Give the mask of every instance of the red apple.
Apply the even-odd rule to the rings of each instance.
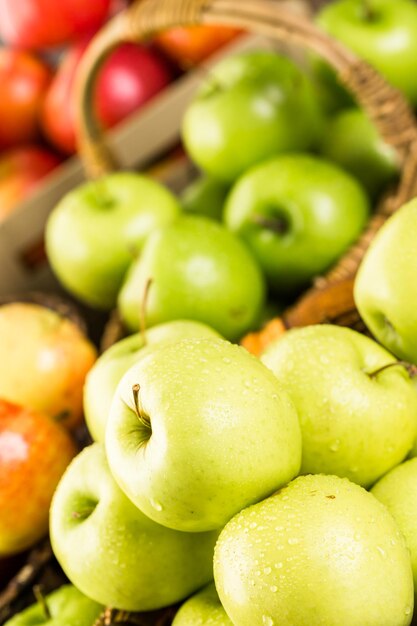
[[[0,557],[18,553],[30,547],[45,535],[48,529],[49,506],[56,487],[65,469],[77,452],[75,443],[66,431],[47,416],[0,399]]]
[[[12,303],[0,306],[0,397],[43,413],[59,421],[68,428],[72,428],[79,424],[82,419],[82,395],[85,376],[97,358],[96,349],[74,322],[41,305],[26,303]]]
[[[32,191],[46,175],[52,171],[60,162],[57,156],[45,149],[32,146],[24,146],[26,147],[17,148],[4,153],[0,158],[0,222],[4,219],[15,209],[19,202],[29,195]]]
[[[38,49],[66,43],[87,32],[97,29],[107,17],[111,3],[110,0],[95,0],[88,2],[84,0],[0,0],[0,36],[8,44],[22,48]]]
[[[198,64],[207,58],[217,50],[242,33],[239,29],[227,26],[217,25],[195,25],[193,26],[172,28],[162,32],[155,39],[157,46],[182,68],[186,68],[194,66]]]
[[[41,60],[26,52],[4,48],[0,48],[0,150],[33,140],[39,135],[39,115],[44,97],[52,76],[52,72]]]
[[[172,72],[167,63],[154,51],[138,44],[124,43],[112,53],[104,64],[98,79],[95,100],[95,109],[101,123],[106,129],[113,126],[136,110],[167,85],[172,80]],[[44,131],[49,140],[64,153],[71,154],[76,151],[76,131],[73,88],[74,80],[79,62],[90,40],[85,39],[70,49],[64,57],[46,96],[42,113],[42,123]]]

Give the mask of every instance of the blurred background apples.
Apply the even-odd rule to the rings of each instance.
[[[86,374],[96,360],[96,349],[74,322],[41,305],[17,302],[0,306],[0,397],[44,413],[70,428],[75,427],[82,420],[82,391]]]

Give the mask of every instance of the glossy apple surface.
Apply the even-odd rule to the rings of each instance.
[[[344,479],[332,476],[319,475],[300,477],[271,497],[239,513],[223,529],[216,546],[214,565],[215,582],[221,601],[235,626],[252,626],[256,624],[268,626],[309,626],[313,623],[331,626],[409,626],[412,616],[414,595],[410,557],[400,530],[386,508],[364,489]]]
[[[116,48],[108,57],[101,68],[97,81],[93,108],[103,128],[112,127],[138,109],[171,82],[173,73],[167,62],[154,51],[142,45],[134,43],[125,43]],[[76,139],[77,130],[74,101],[74,81],[79,64],[91,38],[88,37],[69,48],[64,55],[46,95],[42,109],[42,127],[49,140],[64,153],[71,154],[77,150]]]
[[[327,270],[357,238],[365,226],[369,212],[369,202],[363,188],[353,177],[335,165],[318,157],[304,154],[280,155],[251,169],[238,180],[229,194],[224,211],[224,220],[228,228],[243,239],[261,266],[271,287],[277,292],[292,292],[306,286],[311,279]]]
[[[25,52],[1,47],[0,52],[0,150],[13,147],[23,143],[28,143],[36,139],[39,134],[39,116],[45,94],[52,77],[52,71],[46,64],[35,56]]]
[[[359,180],[373,199],[395,179],[399,171],[399,165],[398,158],[394,149],[383,141],[373,124],[361,109],[351,108],[337,114],[330,119],[323,134],[323,138],[320,149],[321,154],[326,158],[349,172]]]
[[[114,306],[124,277],[129,266],[140,253],[149,234],[158,227],[168,224],[176,219],[180,212],[180,207],[175,197],[164,187],[147,176],[131,172],[117,172],[97,180],[85,183],[64,196],[49,216],[46,228],[46,247],[49,260],[53,270],[66,289],[90,306],[107,310]]]
[[[172,626],[194,626],[197,624],[200,626],[233,626],[224,609],[221,604],[214,584],[211,584],[200,591],[185,602],[180,608],[174,619]]]
[[[0,36],[9,45],[21,48],[40,49],[65,43],[79,37],[84,33],[94,31],[100,26],[107,16],[110,8],[110,0],[96,0],[87,4],[79,0],[60,0],[60,2],[50,2],[50,0],[0,0]]]
[[[415,258],[415,234],[417,227],[417,201],[413,200],[397,211],[382,227],[374,237],[361,263],[355,280],[354,293],[355,303],[366,324],[378,341],[399,358],[417,363],[417,316],[415,312],[417,304],[417,284],[415,280],[417,265]]]
[[[144,333],[136,333],[117,342],[100,356],[87,375],[84,388],[84,399],[83,403],[86,422],[94,441],[104,442],[106,425],[112,401],[118,385],[122,377],[131,366],[156,345],[167,342],[175,341],[188,337],[219,337],[218,333],[211,328],[201,323],[190,320],[176,320],[152,327]]]
[[[396,521],[405,538],[410,553],[413,570],[415,589],[417,589],[417,495],[416,489],[417,479],[417,458],[414,458],[394,468],[378,481],[372,488],[371,493],[386,506],[389,511]]]
[[[60,164],[60,159],[49,150],[35,146],[25,146],[4,151],[0,157],[0,221],[8,216],[17,208],[19,203],[30,195],[33,190],[41,183],[42,179]]]
[[[202,170],[221,180],[232,182],[252,165],[281,152],[307,149],[316,142],[321,128],[321,118],[312,84],[296,65],[288,58],[269,51],[252,51],[226,58],[213,68],[205,83],[187,108],[183,119],[182,134],[185,146],[191,157]]]
[[[99,616],[103,609],[101,605],[88,598],[72,585],[64,585],[44,598],[50,615],[46,615],[44,609],[39,603],[31,606],[15,616],[6,622],[5,626],[52,626],[91,626]]]
[[[76,453],[76,446],[69,434],[49,417],[26,408],[8,402],[0,399],[0,508],[2,512],[0,518],[0,557],[20,552],[32,546],[47,533],[49,508],[53,493],[65,469]]]
[[[318,325],[289,331],[267,348],[261,358],[262,362],[271,369],[292,398],[299,416],[303,441],[302,474],[314,473],[333,474],[347,478],[366,487],[370,486],[385,473],[404,459],[410,451],[417,435],[417,394],[407,371],[402,366],[394,366],[377,373],[379,368],[396,361],[393,356],[373,340],[349,328],[326,325]]]
[[[2,357],[0,361],[0,397],[23,405],[46,414],[70,429],[79,424],[82,419],[82,395],[85,376],[97,358],[96,348],[72,321],[45,307],[36,304],[20,303],[13,303],[0,306],[0,350]]]
[[[417,104],[417,5],[411,0],[397,0],[393,3],[389,0],[338,0],[324,7],[317,17],[317,24],[329,34],[340,41],[373,66],[394,86],[401,90],[408,98],[413,105]]]
[[[220,339],[187,339],[157,347],[128,370],[121,380],[111,408],[106,431],[106,449],[111,471],[124,492],[143,512],[157,522],[179,530],[197,532],[221,527],[238,511],[249,504],[262,499],[287,482],[298,473],[301,453],[299,423],[293,404],[272,373],[258,360],[241,347]],[[135,402],[134,385],[139,385],[138,395]]]
[[[54,496],[51,508],[50,531],[53,550],[66,575],[83,593],[101,603],[120,609],[136,611],[146,611],[164,607],[183,599],[212,580],[212,561],[217,532],[194,534],[177,532],[156,524],[137,509],[121,491],[114,481],[108,468],[103,446],[97,443],[85,449],[71,463],[60,482]]]
[[[118,306],[122,319],[131,331],[138,330],[143,298],[147,295],[145,311],[146,328],[175,319],[190,319],[206,323],[228,339],[235,340],[256,324],[262,308],[265,296],[264,278],[255,260],[242,242],[222,225],[202,216],[184,216],[169,226],[155,231],[148,239],[138,260],[130,267],[118,299]],[[145,287],[151,281],[148,293]]]

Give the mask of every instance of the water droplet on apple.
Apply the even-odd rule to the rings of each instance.
[[[152,499],[150,501],[151,506],[156,510],[156,511],[161,512],[163,509],[162,505],[157,501]]]
[[[272,572],[272,568],[270,567],[266,567],[264,568],[264,572],[267,576],[268,575]]]
[[[276,593],[278,591],[278,587],[276,585],[272,585],[270,588],[270,589],[272,593]]]
[[[381,555],[382,557],[386,558],[386,553],[384,549],[382,547],[378,546],[377,545],[377,550]]]
[[[223,362],[226,364],[230,364],[231,362],[232,361],[228,358],[227,357],[223,357]]]
[[[291,545],[297,545],[299,542],[300,541],[296,538],[289,538],[288,540],[288,544]]]
[[[274,626],[274,621],[271,617],[267,615],[263,615],[262,620],[263,625],[266,626]]]
[[[340,440],[338,439],[336,440],[330,444],[329,448],[331,452],[336,452],[339,450],[340,446]]]
[[[251,522],[249,526],[250,529],[255,529],[257,527],[257,523],[255,522]]]
[[[410,615],[412,611],[412,608],[409,606],[408,605],[405,609],[404,613],[406,614],[404,615]]]

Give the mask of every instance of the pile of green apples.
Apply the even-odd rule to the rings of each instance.
[[[355,281],[355,302],[374,339],[349,329],[324,324],[285,332],[257,358],[237,343],[243,335],[263,323],[268,299],[289,301],[335,261],[363,230],[374,197],[398,172],[395,158],[360,110],[349,110],[329,119],[321,106],[318,88],[293,62],[273,52],[257,51],[225,59],[215,68],[185,113],[182,133],[186,150],[203,174],[179,199],[145,175],[118,173],[80,187],[61,200],[47,223],[46,241],[50,263],[65,287],[90,306],[117,309],[130,334],[103,353],[87,373],[83,400],[86,423],[94,441],[72,460],[55,490],[50,511],[50,537],[55,556],[71,583],[9,621],[6,626],[37,624],[91,626],[105,605],[131,612],[148,612],[177,604],[173,626],[410,626],[417,587],[417,388],[413,378],[417,364],[416,261],[417,199],[400,209],[379,231],[363,260]],[[343,18],[375,24],[394,3],[383,1],[338,0],[330,7]],[[408,0],[396,0],[405,26],[417,19],[417,6]],[[338,130],[346,140],[342,164],[329,160]],[[324,28],[328,8],[319,17]]]

